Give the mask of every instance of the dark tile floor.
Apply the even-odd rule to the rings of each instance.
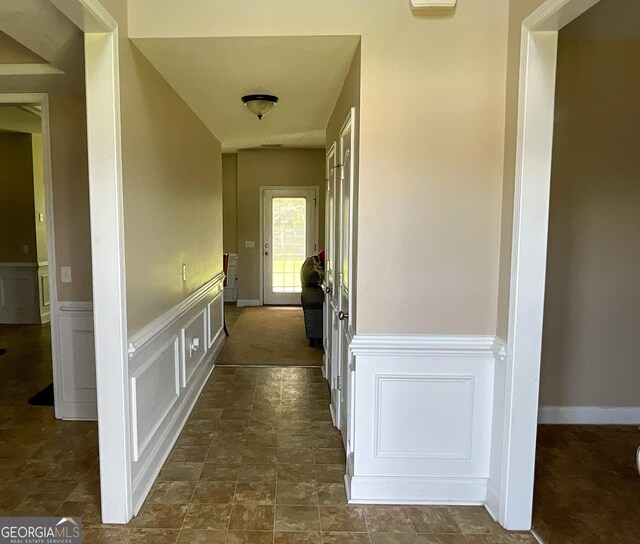
[[[637,426],[603,426],[543,425],[539,426],[533,520],[533,528],[545,544],[634,544],[640,542],[640,477],[637,472],[635,458],[636,450],[640,442],[640,433]]]
[[[176,543],[277,544],[303,543],[330,544],[488,544],[535,543],[531,535],[508,535],[480,508],[373,506],[347,505],[344,488],[345,458],[339,433],[331,423],[328,408],[328,389],[319,369],[217,367],[214,372],[139,515],[125,528],[91,528],[84,542]]]
[[[329,419],[327,386],[319,369],[216,367],[140,513],[126,526],[103,526],[100,520],[96,424],[88,422],[64,422],[53,419],[53,408],[29,407],[26,399],[50,382],[50,360],[47,356],[45,328],[0,327],[0,343],[10,348],[0,361],[0,515],[57,515],[82,516],[86,543],[174,544],[178,543],[273,544],[313,543],[320,544],[491,544],[535,543],[531,534],[507,534],[489,518],[484,508],[346,505],[343,481],[345,470],[341,438]]]

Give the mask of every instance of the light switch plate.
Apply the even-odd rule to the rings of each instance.
[[[255,248],[255,241],[245,241],[245,248]]]
[[[456,0],[411,0],[412,7],[417,8],[448,8],[455,7],[456,3]]]
[[[71,283],[72,281],[71,267],[62,267],[60,268],[61,276],[61,282],[64,283]]]

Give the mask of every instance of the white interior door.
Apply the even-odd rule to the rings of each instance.
[[[338,391],[340,405],[339,412],[339,421],[347,456],[351,449],[349,437],[352,430],[349,424],[349,418],[352,414],[350,407],[353,397],[351,393],[353,385],[352,357],[349,348],[350,341],[353,335],[354,318],[353,311],[353,275],[354,179],[354,133],[355,109],[352,109],[340,133],[340,180],[339,193],[340,197],[339,214],[339,231],[338,235],[339,251],[339,268],[337,288],[338,319],[340,323],[338,329],[339,336]]]
[[[264,297],[264,304],[273,305],[301,305],[300,295],[301,291],[300,270],[305,259],[317,251],[316,224],[317,188],[277,188],[279,189],[263,189],[263,219]]]
[[[336,285],[336,267],[339,261],[339,256],[337,238],[337,223],[339,198],[337,194],[339,187],[337,169],[337,146],[335,142],[328,151],[326,168],[327,174],[326,202],[325,263],[325,310],[324,314],[325,320],[324,332],[325,338],[324,344],[325,352],[325,376],[330,385],[331,393],[331,399],[330,408],[334,424],[338,424],[339,391],[337,387],[337,380],[338,372],[336,367],[339,359],[337,351],[338,347],[338,299]]]

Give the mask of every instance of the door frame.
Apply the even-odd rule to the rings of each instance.
[[[51,349],[54,391],[54,414],[57,419],[62,419],[62,379],[61,346],[58,316],[59,312],[57,290],[57,266],[56,262],[55,225],[51,161],[50,117],[49,106],[49,98],[47,93],[0,93],[0,104],[10,104],[23,105],[36,104],[41,107],[41,125],[45,206],[46,244],[48,257],[49,281],[49,297],[51,340]]]
[[[263,252],[264,248],[264,193],[269,190],[288,190],[295,191],[306,190],[315,190],[315,201],[316,201],[314,217],[314,243],[317,251],[319,243],[319,204],[318,200],[319,196],[319,186],[309,185],[304,185],[300,186],[260,186],[260,212],[259,216],[260,224],[260,234],[259,238],[260,244],[260,305],[264,305],[265,272],[264,267],[264,256]]]
[[[97,0],[49,0],[84,33],[90,220],[92,255],[93,307],[100,472],[101,514],[103,523],[125,524],[133,517],[131,466],[130,402],[128,372],[126,285],[124,237],[120,109],[119,50],[118,23]]]
[[[600,0],[548,0],[522,22],[517,143],[511,265],[504,430],[501,457],[501,477],[498,521],[508,530],[530,530],[532,517],[538,413],[538,402],[544,304],[554,114],[558,32],[563,27],[596,4]]]

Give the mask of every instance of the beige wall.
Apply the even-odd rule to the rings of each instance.
[[[44,77],[29,76],[23,77],[4,76],[0,84],[0,92],[44,92],[49,94],[52,183],[57,267],[68,266],[72,268],[72,283],[61,283],[59,273],[57,279],[58,301],[92,301],[91,263],[87,155],[86,140],[86,121],[84,83],[74,74],[68,77],[64,75]],[[76,29],[66,44],[66,53],[70,62],[75,66],[77,72],[82,73],[84,69],[84,45],[82,33]],[[40,23],[41,28],[49,28],[46,24]],[[2,58],[2,43],[0,43],[0,58]]]
[[[223,154],[222,159],[223,200],[223,229],[224,233],[223,240],[224,253],[237,253],[237,154],[233,154]]]
[[[32,146],[30,134],[10,133],[0,133],[0,262],[10,263],[27,262],[37,262],[36,233],[34,217],[34,183],[32,163]],[[28,248],[28,252],[24,253],[22,248],[25,244]]]
[[[32,154],[33,183],[34,191],[34,200],[36,243],[37,261],[41,263],[48,260],[47,249],[47,235],[46,224],[45,195],[43,154],[41,134],[31,134]],[[39,214],[43,214],[43,221],[39,221]]]
[[[357,323],[358,333],[428,333],[495,334],[496,325],[500,222],[503,163],[508,0],[464,1],[452,12],[413,12],[406,0],[373,1],[369,0],[327,0],[323,2],[279,0],[249,0],[242,3],[158,0],[151,11],[143,0],[129,0],[132,37],[220,36],[361,35],[361,95]]]
[[[637,339],[640,328],[640,148],[640,105],[637,94],[640,87],[640,41],[586,41],[561,39],[559,46],[555,128],[553,154],[548,256],[540,402],[544,405],[580,406],[640,406],[640,365],[638,361]]]
[[[353,56],[352,62],[348,72],[342,89],[328,123],[326,131],[326,146],[328,151],[332,144],[339,142],[339,134],[342,126],[347,118],[352,107],[357,107],[357,115],[360,111],[360,91],[361,63],[361,47],[359,44]],[[356,142],[356,148],[359,148],[359,138]],[[359,126],[358,119],[356,125]],[[356,136],[358,135],[358,131],[356,131]]]
[[[508,335],[509,300],[512,239],[516,157],[518,100],[519,86],[521,32],[522,22],[546,0],[509,0],[509,25],[508,30],[505,126],[501,224],[499,270],[499,281],[496,334],[506,340]]]
[[[260,234],[261,230],[260,219],[260,186],[315,186],[319,188],[319,217],[320,221],[318,237],[321,248],[324,242],[324,206],[323,191],[325,175],[325,151],[321,149],[290,149],[286,150],[253,150],[239,151],[237,161],[238,185],[237,195],[238,201],[238,298],[256,300],[261,298],[260,287],[260,264],[263,250],[260,246]],[[256,248],[244,248],[245,241],[255,241]]]
[[[72,283],[62,283],[58,273],[57,282],[59,300],[77,301],[92,301],[92,277],[88,175],[86,128],[86,108],[84,91],[80,89],[75,90],[54,91],[49,95],[51,115],[50,120],[53,194],[56,253],[58,272],[61,266],[70,266],[72,270]],[[78,60],[83,63],[83,52]]]
[[[223,241],[221,148],[218,141],[127,38],[127,6],[125,0],[104,0],[103,5],[119,23],[122,144],[128,326],[130,335],[174,306],[222,271]],[[180,275],[183,263],[187,269],[187,279],[184,283]]]

